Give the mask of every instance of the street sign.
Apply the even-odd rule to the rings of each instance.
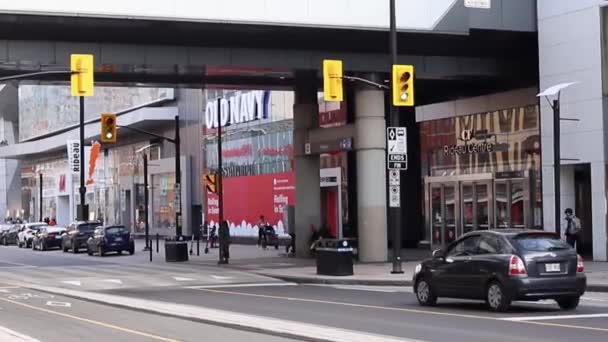
[[[388,154],[407,154],[407,135],[405,127],[387,127]]]
[[[401,203],[400,202],[400,186],[390,186],[389,189],[389,207],[394,208],[399,208]]]
[[[491,0],[465,0],[464,2],[464,6],[468,8],[488,9],[491,9]]]
[[[389,175],[389,185],[392,186],[400,186],[400,171],[396,170],[390,170]]]
[[[407,133],[405,127],[387,127],[387,137],[388,159],[388,169],[407,170]]]
[[[388,157],[388,169],[393,170],[407,170],[408,163],[407,154],[389,154]]]

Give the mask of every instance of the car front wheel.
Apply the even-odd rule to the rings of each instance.
[[[572,310],[576,309],[579,304],[580,298],[581,297],[568,297],[564,298],[560,298],[556,300],[559,306],[562,310]]]
[[[486,302],[490,310],[497,312],[507,312],[511,304],[511,300],[501,283],[494,281],[489,284],[486,291]]]
[[[437,301],[437,297],[434,292],[427,280],[422,278],[416,282],[415,291],[416,297],[421,306],[434,306]]]

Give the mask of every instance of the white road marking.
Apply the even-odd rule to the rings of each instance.
[[[212,275],[209,277],[219,280],[225,280],[232,279],[235,277],[228,276],[224,276]]]
[[[271,287],[294,286],[299,285],[295,283],[248,283],[246,284],[224,284],[208,285],[194,286],[184,287],[187,289],[203,289],[224,288],[235,288],[258,287]]]
[[[604,302],[608,302],[608,300],[604,299],[603,299],[588,297],[583,296],[582,298],[581,296],[581,300],[591,301]]]
[[[4,287],[0,287],[0,289],[15,289],[20,287],[17,286],[2,286]]]
[[[47,301],[46,304],[47,306],[60,307],[71,307],[71,303],[67,302],[63,302]]]
[[[398,290],[392,289],[386,289],[376,288],[361,286],[346,286],[334,285],[333,288],[343,290],[365,291],[373,292],[394,293],[399,292]]]
[[[101,281],[106,282],[118,284],[122,284],[122,281],[119,279],[105,279]]]
[[[194,281],[195,279],[183,277],[179,277],[173,276],[172,278],[176,281],[181,281],[179,282],[184,281],[184,282],[187,281]]]
[[[22,334],[4,327],[0,326],[0,341],[7,342],[41,342],[41,341],[31,337]]]
[[[6,289],[0,289],[0,293],[10,293],[10,291]]]
[[[604,314],[591,314],[569,315],[565,315],[543,316],[536,316],[520,317],[500,318],[500,320],[511,321],[533,321],[556,320],[580,319],[589,318],[608,318],[608,313]]]
[[[63,283],[75,286],[82,286],[82,285],[81,281],[77,280],[71,280],[69,281],[62,281],[62,283]]]

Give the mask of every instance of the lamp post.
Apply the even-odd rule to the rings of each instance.
[[[149,199],[148,176],[148,162],[147,151],[152,147],[157,145],[155,144],[151,144],[136,150],[136,154],[142,153],[144,180],[144,206],[145,228],[145,246],[143,251],[150,251],[151,249],[150,241],[149,236]]]
[[[563,83],[553,86],[538,94],[537,97],[543,97],[546,99],[553,111],[553,124],[554,146],[554,186],[555,198],[554,207],[555,205],[554,214],[556,233],[561,236],[561,191],[560,184],[561,170],[560,137],[561,133],[560,126],[560,109],[561,91],[579,82],[570,82],[568,83]],[[554,100],[550,100],[551,96]]]

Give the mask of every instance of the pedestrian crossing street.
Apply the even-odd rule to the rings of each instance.
[[[164,265],[152,264],[148,265],[136,264],[109,264],[105,265],[58,267],[30,267],[24,268],[16,267],[0,270],[0,282],[18,286],[26,286],[32,284],[63,288],[93,291],[101,291],[105,290],[154,287],[180,287],[214,285],[231,284],[242,284],[262,282],[275,282],[275,280],[260,276],[232,270],[222,269],[207,269],[185,265]]]

